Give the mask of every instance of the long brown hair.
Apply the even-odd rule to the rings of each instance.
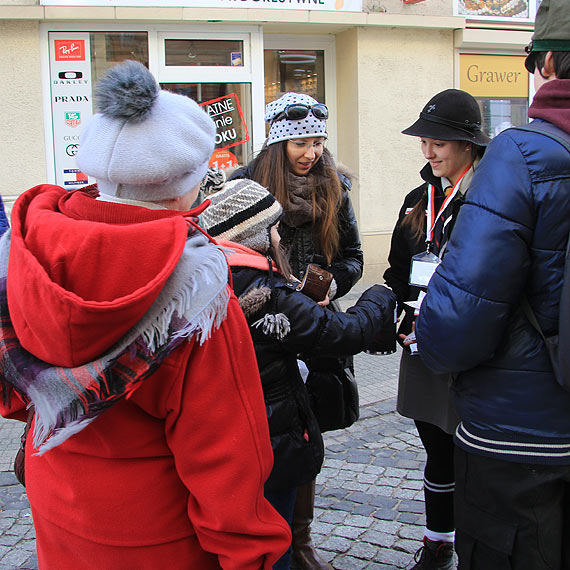
[[[310,174],[316,180],[312,197],[313,226],[319,249],[330,264],[340,250],[339,213],[342,197],[342,188],[337,173],[333,157],[325,147],[321,156],[310,170]],[[286,211],[289,203],[288,194],[290,168],[286,149],[287,141],[282,141],[268,146],[264,145],[254,162],[252,178],[271,192]]]
[[[268,253],[274,262],[277,267],[281,272],[286,281],[290,282],[292,277],[292,270],[287,257],[286,253],[283,248],[280,244],[275,248],[272,244]]]

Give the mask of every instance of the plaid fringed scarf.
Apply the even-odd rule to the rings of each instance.
[[[134,330],[97,360],[74,368],[57,367],[39,360],[21,347],[10,319],[7,300],[7,257],[10,241],[9,231],[0,241],[0,382],[5,403],[14,389],[35,406],[34,446],[40,455],[53,448],[84,428],[112,405],[132,392],[159,367],[165,358],[184,341],[195,337],[202,344],[225,318],[229,299],[229,290],[227,286],[227,263],[220,249],[210,244],[205,236],[197,233],[188,239],[185,250],[176,268],[156,301]]]

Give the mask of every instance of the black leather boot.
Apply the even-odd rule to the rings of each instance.
[[[301,570],[335,570],[332,566],[320,558],[312,544],[310,532],[310,525],[313,521],[314,513],[315,481],[313,481],[297,488],[297,495],[292,525],[292,532],[293,536],[292,545],[292,567]]]
[[[452,542],[432,541],[424,536],[424,545],[418,550],[414,556],[416,563],[410,570],[455,570],[454,556],[454,546]]]

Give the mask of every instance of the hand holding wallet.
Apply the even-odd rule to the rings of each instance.
[[[333,278],[332,274],[315,264],[309,264],[302,281],[297,289],[317,302],[323,301],[326,297],[330,288]]]

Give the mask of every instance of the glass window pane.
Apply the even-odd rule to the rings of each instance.
[[[528,114],[528,100],[523,98],[502,99],[482,98],[477,98],[481,108],[483,119],[483,130],[492,138],[497,135],[502,131],[512,126],[520,126],[528,123],[527,112]]]
[[[141,62],[148,68],[149,64],[148,45],[148,36],[147,32],[92,32],[90,35],[90,44],[92,77],[93,85],[111,67],[116,64],[125,60],[133,60]]]
[[[191,40],[165,39],[165,66],[243,66],[243,41],[239,40]]]
[[[165,83],[160,85],[164,89],[190,97],[202,105],[214,121],[216,125],[216,147],[209,164],[220,168],[231,168],[248,163],[252,153],[252,142],[249,134],[252,130],[251,114],[251,83]]]
[[[308,50],[275,50],[269,49],[264,51],[265,81],[265,99],[267,104],[287,92],[294,92],[305,93],[324,103],[325,99],[324,72],[324,51]]]

